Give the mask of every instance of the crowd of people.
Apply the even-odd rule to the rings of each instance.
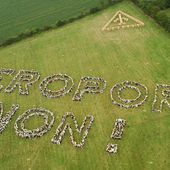
[[[12,69],[0,69],[0,81],[3,79],[1,75],[5,74],[6,75],[12,75],[15,71]],[[3,86],[4,85],[0,85],[0,90],[2,90]]]
[[[25,138],[29,138],[40,137],[42,136],[49,131],[52,127],[54,123],[54,117],[53,113],[49,111],[42,108],[33,108],[28,110],[23,114],[18,117],[15,123],[14,127],[16,131],[16,134],[21,137]],[[43,117],[44,123],[41,127],[34,129],[31,130],[26,128],[25,126],[25,122],[33,116],[38,116]]]
[[[111,138],[114,139],[121,139],[123,134],[123,130],[126,124],[126,121],[124,119],[118,118],[120,119],[116,119],[116,120],[113,131],[111,135]]]
[[[58,98],[65,95],[71,91],[74,85],[73,79],[69,76],[65,74],[55,74],[53,75],[48,77],[43,80],[39,87],[41,92],[42,92],[43,95],[49,98]],[[58,80],[63,81],[64,81],[65,85],[62,89],[55,91],[49,89],[48,86],[50,84],[56,81],[60,81]]]
[[[76,147],[81,148],[85,145],[88,134],[94,121],[94,116],[89,115],[84,118],[86,119],[84,119],[82,124],[80,128],[77,122],[76,118],[73,113],[69,112],[67,113],[62,117],[62,121],[60,125],[58,127],[56,131],[56,133],[52,139],[53,140],[51,140],[53,144],[58,144],[60,145],[63,139],[67,129],[68,129],[68,130],[70,134],[71,143]],[[79,143],[76,142],[73,135],[73,131],[69,123],[66,123],[68,117],[70,117],[72,119],[75,126],[76,132],[80,133],[79,134],[83,133],[81,142]],[[89,124],[88,125],[87,127],[87,121],[90,120]],[[85,128],[86,125],[86,130]]]
[[[0,70],[0,74],[10,75],[14,73],[16,71],[12,69],[7,69],[3,68],[1,69]]]
[[[110,91],[112,102],[115,105],[119,106],[119,107],[128,109],[129,108],[135,108],[140,106],[145,102],[148,97],[148,90],[146,86],[141,84],[137,82],[131,81],[126,81],[124,82],[115,84],[115,86],[113,86],[113,87]],[[124,99],[121,97],[124,89],[126,89],[129,88],[135,90],[138,94],[138,96],[136,98],[132,99]],[[118,99],[115,98],[113,94],[114,93],[117,92]],[[143,98],[142,96],[142,93],[144,94]],[[139,103],[138,100],[141,100]],[[141,90],[142,92],[141,94]]]
[[[139,89],[140,88],[138,88],[134,86],[124,85],[126,86],[122,86],[122,87],[118,89],[118,97],[122,102],[127,103],[127,104],[132,103],[138,100],[141,96],[142,95]],[[138,94],[138,96],[136,98],[132,99],[125,99],[121,97],[121,96],[123,92],[123,90],[128,89],[128,88],[131,89],[135,90]]]
[[[163,105],[165,102],[170,109],[170,101],[169,103],[167,99],[169,98],[170,100],[170,85],[162,84],[160,85],[156,85],[155,91],[155,95],[154,100],[152,106],[152,111],[154,112],[156,111],[161,112],[162,110]],[[161,93],[164,98],[165,99],[161,100],[159,107],[159,109],[157,109],[156,105],[158,102],[158,91],[161,87]]]
[[[124,28],[129,28],[140,27],[143,25],[141,24],[137,24],[139,23],[135,24],[126,24],[122,25],[124,24],[120,25],[120,24],[110,27],[109,26],[106,28],[102,30],[110,31],[117,30]]]
[[[11,110],[4,115],[6,116],[2,116],[3,112],[3,106],[1,102],[0,104],[0,134],[3,132],[9,123],[11,121],[12,117],[19,108],[19,105],[12,105]]]
[[[116,144],[110,144],[110,142],[107,146],[106,150],[108,153],[112,153],[116,154],[118,150],[118,145]]]
[[[92,77],[82,77],[80,81],[77,89],[73,97],[73,101],[81,101],[84,93],[90,93],[94,94],[99,93],[103,93],[105,88],[106,88],[106,81],[103,79],[99,77],[100,78]]]
[[[34,83],[40,79],[40,74],[36,71],[24,70],[20,70],[17,74],[13,79],[5,90],[5,92],[10,93],[12,93],[18,85],[19,87],[19,94],[22,95],[28,95],[29,93],[28,86],[30,86],[34,84]],[[25,85],[25,86],[23,89],[21,82],[26,82]]]
[[[114,139],[121,139],[123,134],[124,128],[126,124],[126,120],[119,118],[120,119],[116,119],[116,120],[113,131],[112,130],[111,138]],[[117,145],[118,144],[108,144],[106,150],[107,152],[112,153],[117,153],[118,148]]]

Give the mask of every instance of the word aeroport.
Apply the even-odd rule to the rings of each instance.
[[[132,108],[136,108],[144,104],[148,97],[148,90],[146,86],[137,82],[133,81],[123,81],[125,82],[118,83],[113,86],[110,91],[111,101],[112,99],[112,104],[118,106],[118,107],[127,109]],[[55,74],[47,77],[43,79],[39,86],[40,91],[42,95],[48,98],[60,98],[66,95],[72,91],[74,86],[74,82],[72,78],[68,75],[59,73],[60,74]],[[41,78],[39,72],[31,70],[20,70],[13,78],[7,87],[5,88],[0,84],[0,91],[4,90],[5,93],[12,93],[17,87],[19,90],[19,95],[29,95],[29,88]],[[97,77],[91,77],[87,76],[81,78],[77,88],[73,96],[72,101],[82,101],[83,96],[88,93],[95,94],[103,93],[106,88],[106,82],[103,78]],[[156,84],[155,91],[155,95],[152,106],[152,111],[161,112],[163,108],[163,104],[166,104],[170,109],[170,102],[168,101],[170,98],[170,85],[162,84]],[[4,75],[11,76],[16,72],[12,69],[0,69],[0,80],[2,80]],[[138,95],[134,98],[129,99],[127,98],[123,98],[123,93],[129,89],[135,91]],[[64,87],[60,89],[54,90],[50,89],[49,85],[58,81],[64,82]]]

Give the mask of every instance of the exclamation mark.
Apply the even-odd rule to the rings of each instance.
[[[114,125],[114,127],[112,133],[110,137],[112,138],[110,139],[117,139],[115,140],[120,139],[121,139],[123,134],[124,128],[126,124],[126,121],[124,119],[118,118],[120,119],[116,119],[116,121]],[[113,144],[109,143],[107,146],[106,150],[107,152],[116,154],[118,149],[118,145],[117,144]]]

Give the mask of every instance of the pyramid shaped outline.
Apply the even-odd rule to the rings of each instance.
[[[123,28],[135,27],[144,26],[144,23],[138,19],[124,12],[119,10],[120,11],[117,11],[113,17],[106,23],[102,29],[102,31],[107,30],[108,31],[116,29]],[[136,24],[124,25],[120,26],[116,26],[109,28],[108,29],[109,26],[112,22],[117,16],[119,14],[121,14],[129,18],[134,21],[135,21]]]

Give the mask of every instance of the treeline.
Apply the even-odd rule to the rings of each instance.
[[[153,18],[162,26],[169,32],[170,32],[170,0],[130,0],[132,1],[138,6],[147,14]]]
[[[69,23],[71,23],[76,20],[84,17],[90,14],[93,14],[108,7],[109,6],[117,3],[123,0],[108,0],[108,4],[106,6],[102,0],[101,3],[101,7],[96,7],[92,8],[87,12],[82,13],[76,17],[68,19],[69,20],[60,20],[56,22],[58,23],[51,25],[45,26],[41,28],[37,28],[33,30],[25,31],[27,32],[22,32],[16,36],[14,37],[12,37],[8,39],[1,43],[0,42],[0,47],[7,46],[19,41],[26,38],[32,37],[33,35],[40,34],[42,32],[58,28],[63,26]]]

